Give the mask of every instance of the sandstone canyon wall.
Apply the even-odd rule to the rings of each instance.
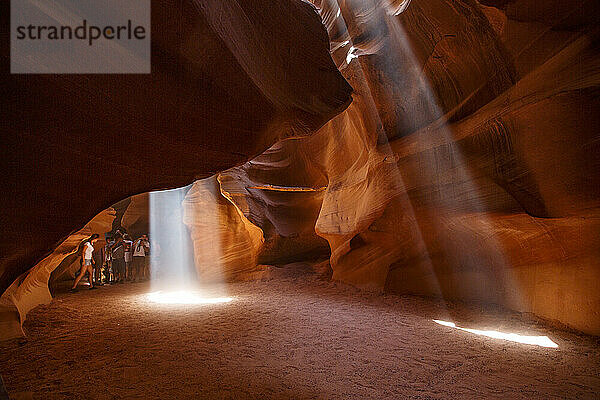
[[[187,226],[189,230],[194,249],[194,263],[196,267],[198,276],[201,282],[220,282],[244,279],[257,270],[258,258],[258,252],[264,240],[262,230],[250,222],[240,210],[227,198],[228,194],[222,192],[217,177],[196,181],[184,199],[184,212],[183,221]]]
[[[101,236],[105,232],[110,231],[116,212],[112,209],[107,209],[97,215],[80,230],[72,234],[54,249],[52,253],[39,262],[32,268],[20,276],[0,297],[0,340],[22,336],[22,325],[26,318],[27,313],[32,309],[41,304],[49,303],[52,299],[49,287],[51,276],[61,265],[70,266],[76,258],[78,267],[78,260],[81,253],[81,242],[96,233]]]
[[[114,200],[145,190],[177,186],[236,165],[207,179],[196,181],[183,200],[185,226],[189,227],[197,272],[206,279],[244,279],[260,275],[260,264],[283,264],[296,261],[329,259],[332,278],[363,288],[491,303],[543,317],[591,334],[600,334],[600,220],[600,62],[597,1],[467,0],[313,1],[329,34],[331,57],[322,55],[328,44],[319,34],[307,4],[273,5],[293,22],[274,48],[282,49],[296,37],[315,59],[298,61],[285,74],[275,65],[256,64],[248,49],[240,47],[240,36],[259,49],[262,38],[251,31],[236,28],[235,18],[219,27],[210,24],[225,5],[217,4],[201,18],[208,26],[203,33],[220,38],[209,53],[227,58],[214,69],[202,64],[193,52],[184,57],[216,80],[216,87],[233,89],[219,100],[231,108],[207,110],[195,102],[176,115],[190,115],[193,121],[183,118],[179,147],[170,144],[169,129],[159,131],[148,146],[162,148],[170,158],[165,165],[151,166],[155,150],[149,149],[135,161],[136,173]],[[134,196],[119,223],[137,233],[147,229],[147,197]],[[189,127],[202,124],[211,110],[219,117],[197,143]],[[272,14],[255,1],[239,6],[260,23]],[[349,88],[330,68],[335,65],[354,89],[352,104],[336,116],[347,104]],[[301,20],[312,33],[305,44]],[[183,83],[195,69],[189,69],[181,78]]]
[[[349,142],[353,139],[331,139],[334,134],[370,142],[360,153],[353,149],[330,151],[325,168],[329,182],[316,227],[318,233],[329,240],[332,250],[333,278],[361,286],[369,286],[399,292],[431,295],[495,303],[557,321],[593,334],[600,334],[600,295],[595,288],[600,279],[600,105],[598,96],[600,57],[598,50],[598,2],[587,1],[570,3],[521,1],[480,4],[474,1],[414,1],[397,16],[373,2],[338,2],[320,3],[333,43],[348,41],[357,57],[335,57],[356,92],[353,105],[316,134],[327,132],[330,141]],[[370,126],[363,121],[367,118],[375,120]]]
[[[318,249],[312,231],[328,241],[333,278],[364,288],[492,303],[559,322],[589,333],[600,334],[600,294],[594,289],[600,280],[600,120],[598,92],[600,61],[598,49],[598,2],[577,2],[491,1],[449,0],[423,1],[314,1],[330,34],[332,57],[355,91],[351,106],[310,137],[284,141],[249,163],[220,174],[222,188],[235,194],[231,199],[250,221],[263,229],[266,240],[298,238],[293,248],[277,247],[280,258],[304,247]]]
[[[102,210],[128,196],[156,189],[178,187],[242,163],[259,154],[281,138],[308,134],[345,108],[351,100],[351,88],[338,71],[329,54],[328,37],[313,6],[299,0],[226,2],[214,1],[158,1],[152,1],[152,74],[145,75],[11,75],[9,65],[9,2],[0,3],[2,38],[1,77],[3,82],[2,111],[1,184],[5,192],[0,210],[3,228],[0,234],[0,292],[4,291],[20,274],[29,269]]]

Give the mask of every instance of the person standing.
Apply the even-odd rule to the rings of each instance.
[[[149,254],[149,243],[148,239],[146,235],[143,235],[135,241],[133,247],[133,265],[134,277],[136,281],[140,281],[146,278],[146,258]]]
[[[114,279],[116,283],[123,283],[125,276],[125,249],[124,240],[122,234],[118,231],[117,231],[115,243],[111,246],[112,263],[112,267],[113,271]]]
[[[145,240],[147,244],[147,246],[145,250],[145,259],[142,268],[143,281],[144,280],[146,281],[151,279],[150,270],[151,252],[152,246],[151,242],[148,237],[147,235],[144,235]]]
[[[94,249],[93,245],[97,240],[99,236],[98,234],[93,234],[90,238],[84,241],[82,255],[83,265],[71,288],[72,293],[77,291],[76,287],[83,277],[87,272],[90,286],[90,289],[95,289],[93,282],[93,271],[92,267],[93,263],[93,255]]]
[[[132,259],[133,247],[133,242],[128,234],[123,234],[124,251],[125,273],[125,280],[130,281],[132,280],[132,265],[133,257]]]
[[[102,271],[104,264],[104,247],[96,248],[93,253],[93,257],[94,285],[99,286],[103,286],[102,277]]]
[[[104,261],[104,270],[105,280],[107,284],[112,284],[114,279],[113,273],[112,262],[112,254],[111,249],[115,239],[111,237],[106,239],[107,241],[103,251]]]

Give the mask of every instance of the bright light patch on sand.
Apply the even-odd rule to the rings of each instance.
[[[432,320],[441,325],[454,328],[475,334],[489,337],[499,339],[526,344],[530,344],[545,347],[557,348],[559,346],[546,336],[526,336],[513,333],[507,333],[491,330],[485,330],[469,329],[455,326],[455,323],[441,320]]]
[[[156,303],[165,304],[209,304],[228,303],[234,299],[230,297],[204,297],[192,291],[175,291],[169,292],[158,291],[147,294],[148,300]]]

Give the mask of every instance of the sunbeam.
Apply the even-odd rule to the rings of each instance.
[[[192,250],[188,231],[183,222],[183,216],[182,203],[190,186],[182,188],[155,192],[151,192],[149,197],[150,211],[151,262],[150,267],[153,289],[171,288],[176,289],[193,285],[197,280],[193,263]]]
[[[396,181],[401,193],[407,193],[405,181],[412,188],[418,181],[420,186],[430,186],[431,190],[414,204],[409,192],[404,202],[403,211],[414,220],[420,232],[433,230],[438,243],[426,243],[427,252],[442,253],[452,262],[440,265],[429,257],[426,268],[430,270],[432,283],[443,294],[467,296],[499,302],[505,300],[519,310],[522,303],[519,287],[508,267],[510,263],[497,236],[487,232],[494,232],[494,221],[486,216],[487,208],[485,200],[489,193],[483,191],[469,169],[457,139],[445,118],[445,110],[440,105],[423,67],[416,57],[409,39],[397,15],[407,10],[411,2],[402,2],[388,2],[387,12],[378,8],[378,2],[345,2],[337,22],[345,30],[353,32],[343,68],[356,62],[367,93],[361,90],[383,130],[378,139],[378,150],[391,158],[398,159],[400,145],[409,143],[410,154],[404,156],[418,159],[418,164],[398,167]],[[438,275],[450,269],[450,278],[465,271],[479,278],[467,281],[438,282]],[[375,92],[370,87],[382,78],[390,84]],[[476,226],[466,231],[461,230],[462,221],[467,220]],[[417,209],[424,199],[431,207]],[[432,234],[421,235],[420,241]],[[391,145],[387,137],[396,139]],[[404,65],[400,73],[397,65]],[[372,70],[380,71],[375,77]],[[396,113],[385,112],[389,109]],[[439,248],[430,248],[439,244]]]
[[[356,18],[356,15],[343,15],[338,0],[329,0],[328,6],[337,11],[334,20],[328,22],[336,26],[333,30],[347,33],[335,48],[339,49],[349,47],[340,69],[350,68],[352,63],[356,63],[356,75],[352,74],[359,83],[359,87],[355,87],[355,102],[362,101],[366,109],[365,113],[368,119],[374,122],[375,135],[369,134],[364,136],[377,138],[373,154],[381,155],[380,164],[388,173],[384,175],[394,193],[393,199],[410,222],[410,229],[414,235],[415,246],[423,250],[424,256],[422,260],[423,268],[427,270],[432,279],[428,284],[432,287],[432,291],[443,300],[442,292],[434,270],[430,255],[422,234],[413,205],[408,196],[402,173],[397,163],[398,158],[390,145],[388,138],[394,136],[393,132],[386,132],[380,111],[377,106],[376,100],[368,81],[368,77],[359,57],[373,54],[382,49],[383,44],[381,40],[377,41],[372,48],[367,49],[355,44],[353,38],[348,32],[348,25],[345,18]],[[406,0],[398,10],[404,11],[410,2]],[[363,122],[357,129],[368,129]],[[346,2],[346,9],[348,10],[352,7]],[[374,22],[367,18],[365,24]],[[379,20],[380,24],[385,22]]]
[[[150,220],[152,292],[148,296],[148,300],[158,303],[189,304],[197,304],[218,303],[232,301],[225,294],[220,260],[221,256],[217,202],[217,194],[204,190],[213,181],[209,179],[178,189],[150,193]]]

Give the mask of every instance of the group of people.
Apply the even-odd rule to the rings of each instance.
[[[88,275],[90,290],[105,284],[122,283],[126,281],[144,281],[149,279],[149,267],[150,243],[147,235],[142,235],[133,242],[128,234],[117,230],[115,234],[108,238],[105,247],[95,248],[94,245],[99,241],[99,234],[94,234],[83,242],[80,261],[81,267],[70,290],[77,291],[77,285],[84,276]]]

